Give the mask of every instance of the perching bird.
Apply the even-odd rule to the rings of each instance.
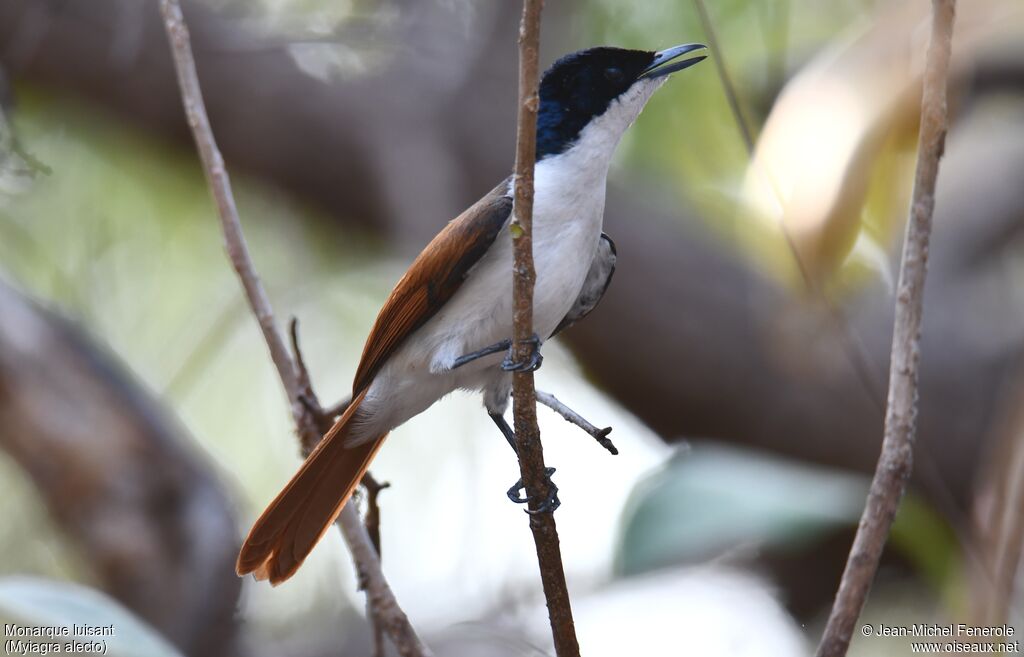
[[[668,75],[704,60],[704,56],[679,59],[705,46],[689,43],[658,52],[599,47],[566,55],[545,72],[539,88],[533,221],[533,251],[536,272],[533,357],[524,363],[512,363],[510,345],[513,325],[512,240],[508,230],[513,202],[512,178],[508,178],[446,226],[418,256],[386,300],[369,335],[354,378],[351,403],[296,474],[253,525],[235,565],[239,575],[251,573],[276,585],[292,576],[340,512],[390,432],[457,388],[482,392],[485,408],[514,447],[514,436],[503,416],[510,398],[512,371],[538,368],[542,341],[582,318],[597,305],[614,271],[616,250],[602,230],[606,181],[611,158],[621,137]]]

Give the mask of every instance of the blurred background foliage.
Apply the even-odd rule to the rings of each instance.
[[[38,38],[39,17],[27,9],[0,37],[0,55],[17,101],[4,114],[20,145],[49,171],[20,163],[0,175],[0,277],[78,325],[182,422],[237,510],[239,534],[299,463],[286,404],[223,251],[214,211],[190,144],[115,110],[24,65],[18,41]],[[713,431],[676,432],[606,383],[588,348],[593,339],[582,333],[570,350],[551,344],[538,382],[599,425],[613,425],[621,456],[613,459],[564,422],[542,411],[546,450],[564,496],[559,521],[572,591],[579,594],[588,655],[612,654],[610,635],[633,631],[661,647],[695,639],[665,634],[677,620],[711,614],[692,629],[710,643],[692,654],[793,655],[814,639],[867,490],[863,457],[838,456],[827,468],[811,444],[806,461],[790,447],[771,453]],[[496,654],[526,654],[545,637],[529,538],[519,511],[504,500],[502,482],[514,479],[515,465],[474,398],[458,394],[397,431],[373,471],[394,486],[382,496],[384,562],[393,586],[418,626],[454,656],[482,635]],[[253,256],[281,319],[299,317],[304,350],[322,400],[343,397],[376,310],[410,259],[400,219],[382,229],[251,168],[234,163],[228,160]],[[614,165],[611,184],[687,217],[670,228],[687,237],[691,218],[712,236],[700,248],[724,252],[789,295],[813,305],[781,226],[791,221],[786,188],[776,191],[779,214],[758,205],[755,170],[715,67],[709,61],[668,83],[628,134]],[[357,89],[410,56],[429,60],[436,55],[393,39],[432,11],[442,14],[455,42],[487,27],[492,8],[464,0],[429,3],[209,0],[197,20],[220,15],[253,41],[221,43],[230,58],[260,63],[285,51],[300,75]],[[911,44],[919,44],[924,2],[901,3],[726,0],[707,4],[718,41],[755,139],[767,126],[780,94],[808,67],[840,72],[853,44],[874,34],[889,20]],[[839,307],[869,290],[886,307],[890,256],[901,228],[913,172],[916,120],[895,109],[880,131],[868,121],[869,164],[854,147],[841,182],[861,176],[863,190],[812,227],[788,226],[816,281]],[[246,632],[231,649],[239,654],[317,654],[338,643],[358,655],[368,640],[346,554],[332,533],[294,580],[277,589],[245,583],[239,612]],[[886,621],[910,600],[910,623],[968,613],[972,556],[983,549],[962,541],[971,524],[942,506],[930,492],[913,491],[903,506],[868,617]],[[707,39],[694,3],[596,1],[549,9],[544,60],[597,43],[649,49]],[[16,462],[1,459],[4,575],[26,574],[103,586],[78,550],[44,514],[44,505]],[[1021,36],[1024,26],[1016,0],[991,1],[960,9],[976,33]],[[789,403],[804,393],[772,384],[761,402],[778,409],[766,422],[794,432]],[[698,402],[731,427],[744,402],[728,407],[711,381]],[[813,340],[797,336],[792,370],[812,369]],[[110,54],[129,58],[149,50],[128,29]],[[492,58],[510,58],[515,24],[502,25]],[[905,654],[906,645],[861,642],[856,654]],[[452,138],[437,161],[480,158]],[[713,637],[758,635],[765,640],[724,649]],[[114,5],[120,21],[142,21],[142,6]],[[635,611],[611,624],[595,622],[618,604]],[[686,277],[685,263],[660,262],[664,278]],[[467,183],[453,198],[469,200],[487,189]],[[1021,109],[1019,77],[1015,97],[999,99],[1012,115]],[[622,275],[646,256],[635,251],[621,261]],[[507,121],[491,126],[508,145],[513,126]],[[441,216],[413,220],[437,228],[461,207]],[[965,69],[986,60],[964,46]],[[1000,53],[1019,66],[1024,56],[1019,47]],[[879,106],[900,95],[887,87],[878,91]],[[914,88],[913,73],[899,62],[905,88]],[[774,156],[763,142],[758,153],[770,168]],[[637,372],[622,371],[626,385],[640,385]],[[757,601],[739,610],[732,593]],[[731,289],[742,300],[761,288]],[[830,343],[833,363],[846,347]],[[355,158],[349,153],[325,153],[321,158]],[[365,126],[369,134],[389,134],[386,128]],[[671,622],[649,629],[662,614]]]

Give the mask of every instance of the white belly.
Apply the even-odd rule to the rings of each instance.
[[[455,358],[512,337],[513,300],[512,295],[512,240],[508,230],[502,230],[491,248],[469,274],[465,282],[441,310],[404,342],[376,377],[363,404],[372,420],[359,434],[376,435],[400,425],[455,389],[486,390],[493,396],[508,387],[509,375],[499,369],[502,353],[483,358],[452,371]],[[595,171],[584,186],[578,178],[568,181],[562,171],[568,168],[555,157],[540,162],[536,171],[533,229],[533,249],[536,274],[534,297],[534,330],[543,340],[550,336],[577,299],[599,243],[603,219],[605,170]]]

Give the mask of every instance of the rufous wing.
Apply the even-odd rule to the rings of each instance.
[[[419,255],[393,290],[379,314],[368,338],[353,382],[353,399],[345,412],[306,460],[296,474],[256,521],[241,549],[236,565],[239,576],[250,573],[275,585],[291,577],[339,514],[381,446],[387,434],[353,442],[348,440],[354,425],[367,420],[361,407],[370,385],[380,368],[401,344],[440,309],[457,291],[471,269],[493,243],[510,217],[512,201],[507,194],[507,180],[445,227]]]
[[[379,313],[365,345],[362,357],[354,378],[353,390],[357,391],[369,385],[376,373],[403,341],[433,316],[457,291],[471,269],[491,246],[511,215],[512,199],[508,194],[508,179],[446,226],[419,255],[395,287]]]

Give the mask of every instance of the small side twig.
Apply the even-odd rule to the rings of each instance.
[[[300,401],[305,407],[306,411],[316,419],[319,433],[323,434],[331,427],[328,423],[330,419],[320,405],[319,399],[313,389],[311,377],[305,362],[299,342],[298,331],[298,318],[293,316],[289,323],[289,333],[291,352],[294,359],[296,374],[296,384]]]
[[[590,435],[603,447],[614,455],[618,455],[618,450],[607,436],[611,433],[613,427],[598,428],[559,400],[552,394],[537,389],[536,394],[537,401],[546,406],[557,413],[569,422],[575,425]]]
[[[303,379],[309,376],[292,357],[276,323],[271,305],[253,265],[242,230],[227,171],[215,140],[204,105],[188,31],[178,0],[160,0],[160,7],[169,41],[187,120],[197,146],[209,187],[216,203],[229,258],[242,284],[251,309],[260,326],[273,362],[287,394],[304,452],[308,454],[321,439],[323,418],[312,411],[304,397],[305,392]],[[377,553],[353,505],[347,503],[339,516],[338,523],[354,560],[361,584],[366,593],[373,618],[384,630],[403,657],[428,657],[433,654],[420,639],[400,606],[383,574]]]
[[[23,172],[30,177],[34,177],[38,174],[42,174],[48,176],[52,174],[52,168],[47,165],[26,149],[16,135],[12,134],[10,144],[11,152],[20,157],[27,167]]]
[[[390,487],[390,482],[378,482],[368,470],[362,478],[361,483],[366,490],[367,504],[367,511],[365,516],[364,523],[371,542],[376,551],[378,560],[382,560],[382,546],[380,532],[380,519],[379,494],[384,489]],[[373,657],[384,657],[386,651],[384,637],[384,628],[370,609],[370,601],[367,599],[367,614],[371,622],[373,638]]]
[[[372,543],[376,550],[378,557],[382,557],[380,531],[380,520],[379,497],[381,491],[390,487],[390,482],[380,482],[367,471],[361,482],[366,491],[368,509],[365,518],[365,524]]]
[[[517,136],[513,213],[510,229],[514,252],[513,282],[515,358],[521,363],[529,359],[533,332],[533,297],[536,274],[534,267],[532,247],[532,221],[537,130],[540,20],[544,0],[524,0],[519,35],[519,58]],[[564,572],[555,520],[552,511],[540,512],[540,504],[548,498],[549,486],[537,422],[534,377],[532,372],[516,372],[513,376],[514,425],[521,475],[530,503],[530,524],[537,552],[543,589],[547,603],[555,650],[558,657],[579,657],[579,649]]]
[[[343,414],[351,402],[351,398],[344,398],[336,404],[330,407],[324,408],[321,404],[318,397],[313,389],[312,380],[299,344],[298,329],[298,321],[297,317],[292,317],[289,323],[289,333],[291,348],[297,371],[297,383],[300,394],[300,401],[306,409],[315,419],[320,435],[324,434],[331,428],[338,417]],[[315,447],[315,442],[309,450]],[[318,437],[316,442],[320,442]]]
[[[826,628],[817,652],[818,657],[843,657],[847,652],[855,624],[863,607],[883,549],[911,472],[917,412],[919,344],[928,250],[935,199],[936,181],[947,128],[947,82],[956,0],[933,0],[932,32],[926,58],[915,182],[900,267],[891,356],[889,387],[882,450],[858,529]]]

